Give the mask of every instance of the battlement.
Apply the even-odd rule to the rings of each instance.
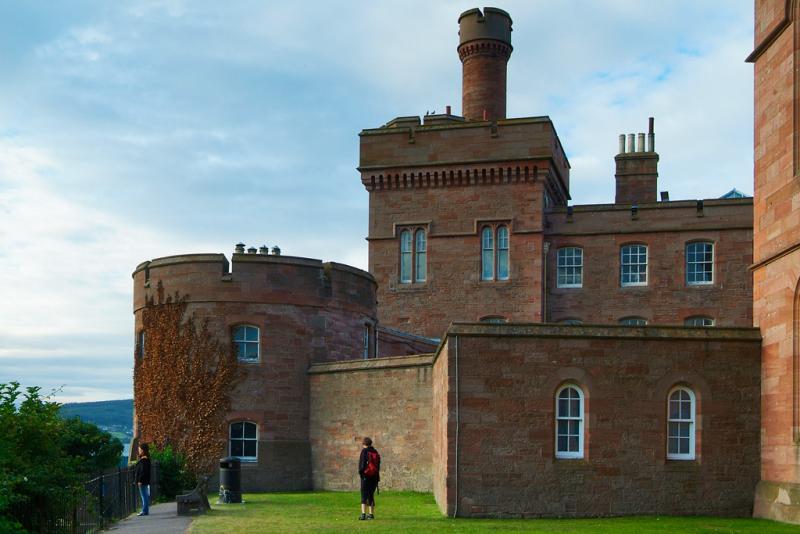
[[[153,296],[159,281],[168,293],[179,292],[188,296],[189,301],[248,302],[303,305],[346,308],[374,317],[376,281],[368,272],[344,264],[303,257],[286,256],[275,254],[232,253],[230,263],[225,255],[212,253],[167,256],[140,263],[132,274],[134,282],[134,311],[144,306],[146,298]]]
[[[367,189],[382,188],[381,181],[398,176],[402,187],[413,187],[423,181],[426,187],[448,185],[470,185],[477,182],[484,183],[478,176],[497,176],[498,181],[542,180],[547,180],[555,198],[565,203],[569,196],[569,163],[554,126],[548,116],[490,121],[444,121],[421,125],[419,117],[401,117],[379,128],[365,129],[360,132],[360,166],[362,181]],[[513,169],[510,177],[505,177],[509,168]],[[475,179],[470,180],[468,170]],[[430,182],[435,173],[438,178]]]
[[[463,12],[459,17],[459,46],[473,41],[486,39],[500,41],[511,47],[512,19],[506,11],[498,8],[486,7],[482,12],[478,7]]]

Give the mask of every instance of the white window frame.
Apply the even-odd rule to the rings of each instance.
[[[648,246],[640,243],[630,243],[632,244],[623,245],[620,250],[620,281],[621,287],[648,286]],[[641,278],[642,273],[638,271],[635,273],[627,273],[629,280],[625,282],[625,267],[636,268],[644,264],[643,282]],[[641,252],[639,249],[644,249],[644,263],[640,262]],[[637,276],[637,281],[630,281],[631,276]],[[626,263],[626,252],[628,252],[627,256],[628,260]],[[636,249],[635,253],[632,249]]]
[[[414,232],[414,249],[413,253],[414,261],[414,269],[413,278],[416,283],[422,283],[426,282],[427,274],[427,237],[425,229],[421,228],[417,228]],[[420,241],[420,235],[422,239]]]
[[[241,462],[258,462],[258,443],[259,431],[258,424],[251,421],[234,421],[229,424],[229,431],[228,450],[229,456],[239,458]],[[233,443],[234,439],[243,442],[242,447],[242,452],[244,452],[244,441],[255,441],[256,452],[255,456],[239,456],[233,454]],[[255,426],[255,438],[245,438],[245,425],[251,425]],[[232,435],[233,426],[236,424],[242,424],[242,437],[238,437],[234,438]]]
[[[584,422],[585,406],[585,397],[582,388],[576,384],[572,383],[566,383],[557,390],[555,397],[555,457],[558,459],[582,459],[584,456],[584,442],[585,426]],[[559,421],[567,421],[568,427],[570,421],[578,421],[578,451],[559,451]],[[567,416],[562,416],[559,402],[561,393],[568,389],[572,389],[577,392],[579,403],[579,412],[578,416],[574,416],[570,411]],[[566,436],[572,436],[568,431]]]
[[[711,327],[715,326],[715,321],[713,318],[706,316],[698,315],[696,316],[692,316],[685,318],[684,322],[684,326],[691,327]]]
[[[495,265],[494,256],[495,237],[492,227],[487,225],[481,229],[481,281],[493,281],[495,278]],[[487,266],[490,266],[490,271],[487,275]]]
[[[140,329],[137,334],[135,344],[135,349],[136,355],[139,359],[143,359],[145,355],[145,346],[146,340],[145,329]]]
[[[556,284],[558,288],[582,288],[583,280],[583,276],[584,256],[582,247],[570,246],[567,246],[557,249],[556,256]],[[579,282],[561,283],[562,276],[562,269],[567,269],[570,268],[577,269]],[[567,264],[567,251],[573,251],[571,257],[573,259],[579,256],[574,251],[580,251],[579,255],[580,259],[579,263]],[[570,277],[575,277],[574,272]],[[566,279],[566,274],[563,275]]]
[[[413,237],[410,229],[403,229],[400,234],[400,254],[399,277],[400,284],[411,284],[413,279]],[[407,270],[403,268],[407,264]]]
[[[501,224],[496,227],[496,234],[495,241],[496,247],[495,251],[496,275],[496,279],[502,281],[509,280],[510,276],[510,261],[509,257],[510,251],[510,235],[508,226]],[[502,267],[505,267],[505,275],[502,274]]]
[[[370,359],[376,357],[374,347],[376,347],[376,341],[374,325],[370,323],[364,323],[363,340],[363,359]]]
[[[625,316],[627,317],[620,318],[618,322],[620,325],[629,326],[636,326],[640,327],[642,326],[646,326],[648,323],[647,319],[639,316]]]
[[[234,347],[236,351],[238,361],[243,362],[259,362],[261,358],[261,354],[260,349],[261,343],[260,328],[251,324],[239,324],[234,326],[232,336]],[[239,354],[239,344],[256,344],[256,358],[241,357]],[[256,341],[247,338],[247,328],[255,329],[256,333]],[[241,328],[244,333],[244,337],[240,339],[236,336]],[[246,347],[244,353],[247,353]]]
[[[696,397],[692,389],[684,386],[676,386],[670,390],[667,396],[667,431],[666,448],[668,460],[694,460],[696,457]],[[671,423],[682,424],[688,424],[689,428],[689,453],[670,453],[670,441],[673,437],[677,439],[686,439],[680,436],[680,430],[678,435],[673,436],[670,431]],[[690,403],[690,416],[688,419],[684,418],[671,418],[671,410],[672,396],[679,392],[684,392],[688,394]],[[677,402],[685,402],[680,400]]]
[[[715,277],[715,244],[711,241],[704,241],[693,241],[685,244],[685,277],[687,285],[713,285]],[[710,263],[711,267],[710,273],[711,275],[711,280],[690,281],[690,270],[689,268],[690,264],[705,264]],[[707,245],[711,247],[711,262],[701,261],[696,261],[690,262],[690,248],[697,245]]]

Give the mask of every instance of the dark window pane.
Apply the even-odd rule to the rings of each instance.
[[[669,419],[678,419],[679,417],[680,412],[679,407],[679,403],[674,401],[670,401],[669,404]]]
[[[253,423],[245,423],[244,426],[244,437],[247,438],[256,438],[257,429],[257,425]]]
[[[564,420],[559,420],[558,423],[558,427],[557,432],[559,436],[564,435],[566,435],[568,430],[568,421]]]
[[[579,433],[580,425],[580,421],[574,420],[570,420],[568,426],[570,435],[578,435]]]
[[[246,327],[245,332],[246,330],[246,340],[249,341],[258,341],[258,329],[254,327]]]
[[[686,438],[688,438],[690,433],[690,423],[680,423],[680,436]]]
[[[681,405],[681,419],[685,419],[686,420],[691,419],[691,403],[689,402],[682,402]]]
[[[246,440],[242,443],[244,443],[244,452],[243,456],[255,457],[257,450],[257,442],[254,440]]]
[[[258,343],[246,343],[246,358],[249,359],[254,359],[252,360],[258,359]]]
[[[237,358],[242,359],[246,358],[245,347],[245,343],[236,343],[236,348]]]
[[[668,434],[670,437],[674,437],[678,436],[679,430],[678,431],[679,423],[670,422],[668,426]]]
[[[668,441],[668,453],[671,454],[677,454],[679,449],[678,444],[678,438],[674,438],[670,437]]]
[[[559,436],[558,439],[558,443],[557,448],[558,452],[565,452],[568,450],[567,447],[567,437],[565,436]]]
[[[238,439],[234,440],[231,440],[231,456],[243,456],[243,441]]]
[[[680,454],[689,454],[689,439],[680,438]]]
[[[245,339],[244,328],[243,326],[239,326],[234,329],[234,340],[240,341]]]
[[[579,399],[575,399],[570,401],[570,416],[573,417],[579,417],[581,416],[580,409],[580,401]]]
[[[577,436],[570,436],[568,439],[569,452],[578,452],[579,450],[579,440]]]
[[[558,402],[558,416],[563,417],[569,417],[569,401],[565,399],[560,398]]]
[[[231,430],[230,437],[233,438],[239,438],[243,437],[243,423],[239,422],[240,423],[233,423],[231,426]]]

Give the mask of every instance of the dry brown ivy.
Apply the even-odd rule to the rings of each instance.
[[[148,297],[142,315],[145,344],[144,351],[137,346],[134,370],[134,402],[138,421],[140,442],[150,443],[161,449],[170,444],[174,450],[185,456],[187,469],[196,474],[212,472],[220,455],[225,451],[227,439],[226,415],[230,406],[230,394],[238,378],[237,359],[231,343],[221,343],[209,329],[208,319],[199,320],[193,313],[187,316],[187,295],[176,294],[167,297],[160,280],[156,289],[157,300]]]

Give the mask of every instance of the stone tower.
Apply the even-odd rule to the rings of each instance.
[[[459,17],[460,43],[458,50],[463,65],[464,117],[446,114],[398,117],[381,126],[360,132],[360,177],[370,196],[369,269],[378,283],[379,321],[383,325],[425,336],[440,337],[452,320],[542,322],[543,215],[545,206],[566,205],[569,195],[569,164],[551,120],[547,117],[505,118],[506,86],[506,63],[510,54],[511,18],[500,9],[469,10]]]
[[[500,9],[488,7],[482,12],[477,8],[466,11],[459,17],[459,39],[458,53],[463,66],[462,85],[462,114],[468,120],[493,120],[506,118],[506,101],[507,63],[512,51],[511,41],[512,21],[508,13]]]

